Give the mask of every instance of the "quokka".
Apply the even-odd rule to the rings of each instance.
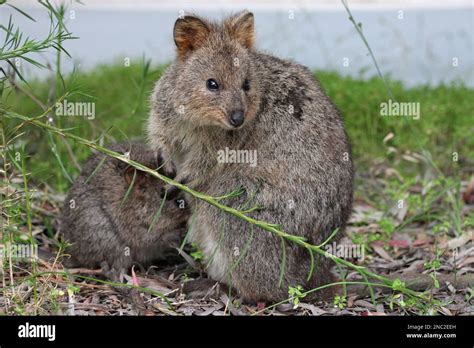
[[[179,246],[186,232],[186,226],[189,215],[189,210],[184,200],[177,198],[175,202],[163,200],[165,188],[163,182],[119,160],[97,152],[87,160],[80,175],[76,178],[66,198],[60,220],[60,231],[62,236],[70,245],[66,251],[71,257],[64,263],[69,267],[101,267],[116,278],[136,263],[142,266],[148,266],[154,261],[165,258],[174,248]],[[129,158],[153,169],[159,168],[163,163],[159,154],[157,155],[143,144],[133,142],[110,145],[109,149],[124,154],[128,153]],[[173,177],[170,171],[162,174]]]
[[[339,230],[332,242],[340,237],[351,211],[354,173],[350,147],[340,114],[308,69],[294,62],[277,58],[260,52],[254,48],[254,15],[246,11],[217,23],[190,15],[177,19],[174,28],[174,39],[177,49],[176,59],[156,84],[151,100],[151,112],[148,125],[148,139],[153,149],[163,148],[165,158],[170,158],[177,166],[177,179],[204,193],[217,197],[241,187],[245,193],[222,202],[242,211],[256,205],[261,208],[247,213],[253,218],[280,225],[283,231],[306,238],[308,242],[317,245],[323,243],[335,230]],[[247,223],[199,200],[193,199],[190,203],[193,213],[189,239],[198,244],[206,257],[208,275],[214,280],[228,284],[246,301],[279,301],[288,298],[288,287],[301,285],[307,291],[333,281],[331,271],[332,261],[314,254],[314,271],[310,272],[312,259],[309,251]],[[221,163],[217,160],[219,150],[227,149],[256,151],[258,160],[255,166],[238,163]],[[310,294],[306,299],[318,299],[333,292],[328,289]]]

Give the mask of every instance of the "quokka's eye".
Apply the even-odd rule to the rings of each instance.
[[[250,83],[248,79],[245,79],[243,84],[242,87],[244,91],[249,91],[250,89]]]
[[[208,90],[213,91],[217,91],[219,88],[219,86],[216,80],[212,79],[208,79],[206,83]]]

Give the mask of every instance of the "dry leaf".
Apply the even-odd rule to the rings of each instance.
[[[388,261],[394,261],[392,257],[380,246],[372,244],[372,247],[373,249],[379,256]]]
[[[467,232],[458,237],[454,238],[450,240],[446,243],[443,243],[439,246],[442,248],[455,249],[460,247],[464,245],[472,239],[473,239],[473,235],[472,232]]]

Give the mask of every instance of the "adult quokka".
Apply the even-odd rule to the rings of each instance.
[[[245,193],[222,202],[238,209],[260,206],[248,214],[253,218],[280,225],[283,231],[306,238],[308,242],[317,245],[323,242],[338,228],[340,237],[351,211],[354,173],[350,148],[340,114],[308,69],[296,63],[258,52],[254,46],[254,15],[245,11],[218,23],[193,16],[185,16],[177,20],[174,27],[174,39],[177,49],[176,59],[156,84],[151,100],[152,109],[148,125],[148,140],[153,148],[162,148],[166,157],[171,157],[177,168],[179,180],[208,195],[220,196],[237,188],[243,188]],[[287,298],[289,286],[301,285],[306,291],[333,281],[330,270],[332,263],[329,259],[315,255],[314,271],[310,274],[311,256],[309,251],[286,241],[267,231],[261,230],[202,201],[193,200],[191,204],[193,212],[190,240],[196,242],[202,249],[207,260],[207,272],[212,279],[228,284],[247,301],[278,301]],[[257,163],[250,164],[239,161],[219,161],[221,152],[227,149],[238,152],[249,151],[256,154]],[[318,299],[329,291],[313,292],[308,298]]]

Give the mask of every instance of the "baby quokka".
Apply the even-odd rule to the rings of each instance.
[[[220,202],[241,210],[260,207],[247,213],[253,218],[280,225],[285,232],[303,237],[311,244],[320,245],[338,228],[339,232],[332,241],[337,241],[351,212],[353,189],[353,167],[350,148],[340,114],[308,69],[296,63],[259,52],[254,46],[254,15],[245,11],[217,23],[190,15],[177,19],[174,28],[174,39],[177,49],[176,59],[156,84],[151,100],[151,112],[148,125],[148,139],[153,148],[162,149],[165,159],[173,161],[177,167],[177,179],[197,190],[218,198],[240,187],[243,193]],[[194,199],[190,203],[193,212],[190,240],[198,244],[205,255],[208,275],[214,280],[228,284],[247,301],[278,301],[288,298],[288,288],[300,285],[307,291],[332,281],[330,260],[315,254],[311,257],[310,251],[230,215],[200,200]],[[218,152],[226,149],[255,151],[259,161],[256,166],[218,160]],[[306,299],[317,298],[330,292],[326,290],[312,293]],[[315,268],[310,272],[313,259]]]
[[[95,153],[86,162],[81,173],[76,179],[69,192],[64,204],[60,221],[60,230],[63,237],[70,245],[66,251],[71,257],[64,264],[69,267],[85,267],[94,268],[101,267],[116,280],[134,264],[149,266],[154,261],[166,258],[171,252],[178,253],[174,248],[179,246],[186,232],[186,226],[189,215],[189,210],[184,201],[178,198],[173,201],[164,200],[165,190],[163,182],[119,160],[100,153]],[[143,144],[134,142],[110,145],[109,149],[129,156],[133,160],[153,169],[160,168],[163,164],[160,153],[152,151]],[[173,176],[173,172],[161,172],[168,176]]]

